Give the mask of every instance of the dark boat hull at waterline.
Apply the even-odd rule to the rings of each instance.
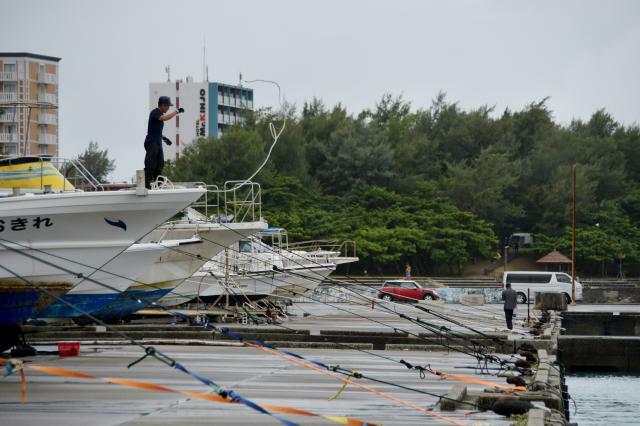
[[[72,285],[67,283],[36,283],[42,290],[29,286],[23,281],[18,282],[15,280],[2,280],[0,283],[0,324],[18,324],[28,319],[36,316],[38,312],[44,309],[56,300],[56,297],[60,297],[71,289]]]

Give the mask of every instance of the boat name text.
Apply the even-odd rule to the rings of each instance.
[[[48,217],[42,217],[38,216],[31,219],[31,221],[27,218],[23,218],[19,217],[11,219],[0,219],[0,232],[7,230],[18,231],[22,231],[26,230],[30,223],[32,228],[38,229],[47,228],[53,226],[53,221]]]

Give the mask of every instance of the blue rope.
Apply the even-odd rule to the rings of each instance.
[[[255,345],[275,350],[285,354],[296,358],[313,364],[324,369],[331,370],[331,367],[319,361],[305,357],[296,353],[288,351],[284,351],[274,347],[263,341],[257,340],[250,340],[240,333],[232,331],[227,327],[218,327],[208,322],[199,321],[195,321],[189,316],[165,307],[160,307],[164,310],[190,323],[212,330],[217,331],[241,342],[246,341]]]

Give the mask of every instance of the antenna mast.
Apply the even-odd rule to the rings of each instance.
[[[203,81],[207,81],[208,80],[207,76],[206,63],[206,39],[204,35],[203,36],[203,58],[202,62],[203,68]]]
[[[170,76],[170,67],[168,64],[165,68],[165,71],[167,75],[167,82],[170,82],[171,81]]]

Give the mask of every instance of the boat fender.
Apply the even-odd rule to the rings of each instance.
[[[507,377],[506,382],[509,384],[513,384],[513,385],[526,387],[527,383],[525,379],[520,376],[512,375]]]
[[[491,411],[499,415],[509,417],[513,415],[520,415],[525,413],[535,406],[531,402],[523,400],[512,398],[514,399],[502,399],[496,400],[492,406]]]

